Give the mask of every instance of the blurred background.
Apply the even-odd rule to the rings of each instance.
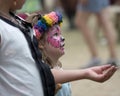
[[[61,11],[63,14],[63,20],[62,33],[65,38],[65,55],[61,57],[61,59],[63,66],[64,69],[79,69],[86,65],[86,64],[90,58],[90,53],[83,37],[81,34],[80,30],[77,29],[74,24],[74,16],[75,16],[77,0],[69,0],[69,3],[66,4],[67,0],[63,0],[64,2],[64,4],[63,5],[58,2],[55,2],[58,0],[26,0],[26,4],[23,6],[22,10],[18,11],[18,14],[30,13],[34,12],[38,12],[45,13],[55,10]],[[72,96],[115,96],[120,96],[120,69],[118,69],[118,70],[112,78],[106,82],[102,83],[98,83],[88,80],[82,80],[71,82],[72,92]],[[101,31],[102,31],[100,27],[96,24],[96,19],[94,15],[91,15],[88,23],[90,27],[94,30],[95,30],[97,39],[97,46],[99,53],[100,57],[102,58],[103,62],[102,64],[106,63],[106,61],[109,56],[109,54],[107,46],[107,41]],[[116,29],[118,37],[116,48],[117,50],[119,60],[120,58],[120,7],[119,3],[114,3],[109,8],[112,21]],[[68,8],[69,10],[71,12],[68,12]]]

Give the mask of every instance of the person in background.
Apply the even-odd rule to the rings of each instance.
[[[46,7],[45,0],[39,0],[39,3],[42,7],[42,11],[44,12],[48,11]]]
[[[55,0],[55,2],[56,10],[63,11],[61,12],[65,13],[66,16],[69,24],[68,23],[68,28],[71,29],[75,29],[76,28],[74,23],[74,19],[76,11],[76,7],[77,3],[78,0]]]
[[[104,34],[108,43],[109,53],[110,51],[110,56],[108,60],[107,59],[107,63],[113,64],[115,65],[119,64],[119,62],[116,50],[116,39],[117,41],[116,31],[112,22],[110,18],[109,9],[109,5],[110,1],[108,0],[79,0],[79,2],[77,6],[77,10],[75,19],[75,23],[78,28],[82,33],[87,43],[90,50],[91,56],[91,58],[86,67],[89,67],[98,65],[102,64],[102,61],[100,57],[99,56],[97,48],[95,35],[93,31],[91,30],[87,24],[88,24],[88,20],[91,14],[94,14],[97,18],[98,24],[99,22],[98,26],[99,24],[103,29]]]

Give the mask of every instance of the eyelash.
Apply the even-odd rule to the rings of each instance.
[[[58,36],[58,33],[55,33],[54,36]]]

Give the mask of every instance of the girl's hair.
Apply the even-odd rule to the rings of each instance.
[[[33,26],[36,38],[37,38],[38,42],[43,42],[44,44],[45,40],[46,34],[49,30],[51,28],[56,25],[57,25],[61,26],[62,20],[62,14],[58,12],[51,12],[49,13],[44,15],[40,17],[37,23]],[[45,52],[44,54],[43,49],[39,49],[42,51],[42,58],[45,63],[49,64],[52,69],[54,66],[52,63],[51,59],[45,55]],[[60,68],[62,65],[59,60],[57,64]]]

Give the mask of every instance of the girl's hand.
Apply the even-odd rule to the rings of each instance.
[[[87,79],[88,79],[98,82],[103,82],[107,80],[114,74],[117,69],[115,66],[109,65],[104,65],[100,66],[92,67],[84,70],[88,71],[87,72]]]

